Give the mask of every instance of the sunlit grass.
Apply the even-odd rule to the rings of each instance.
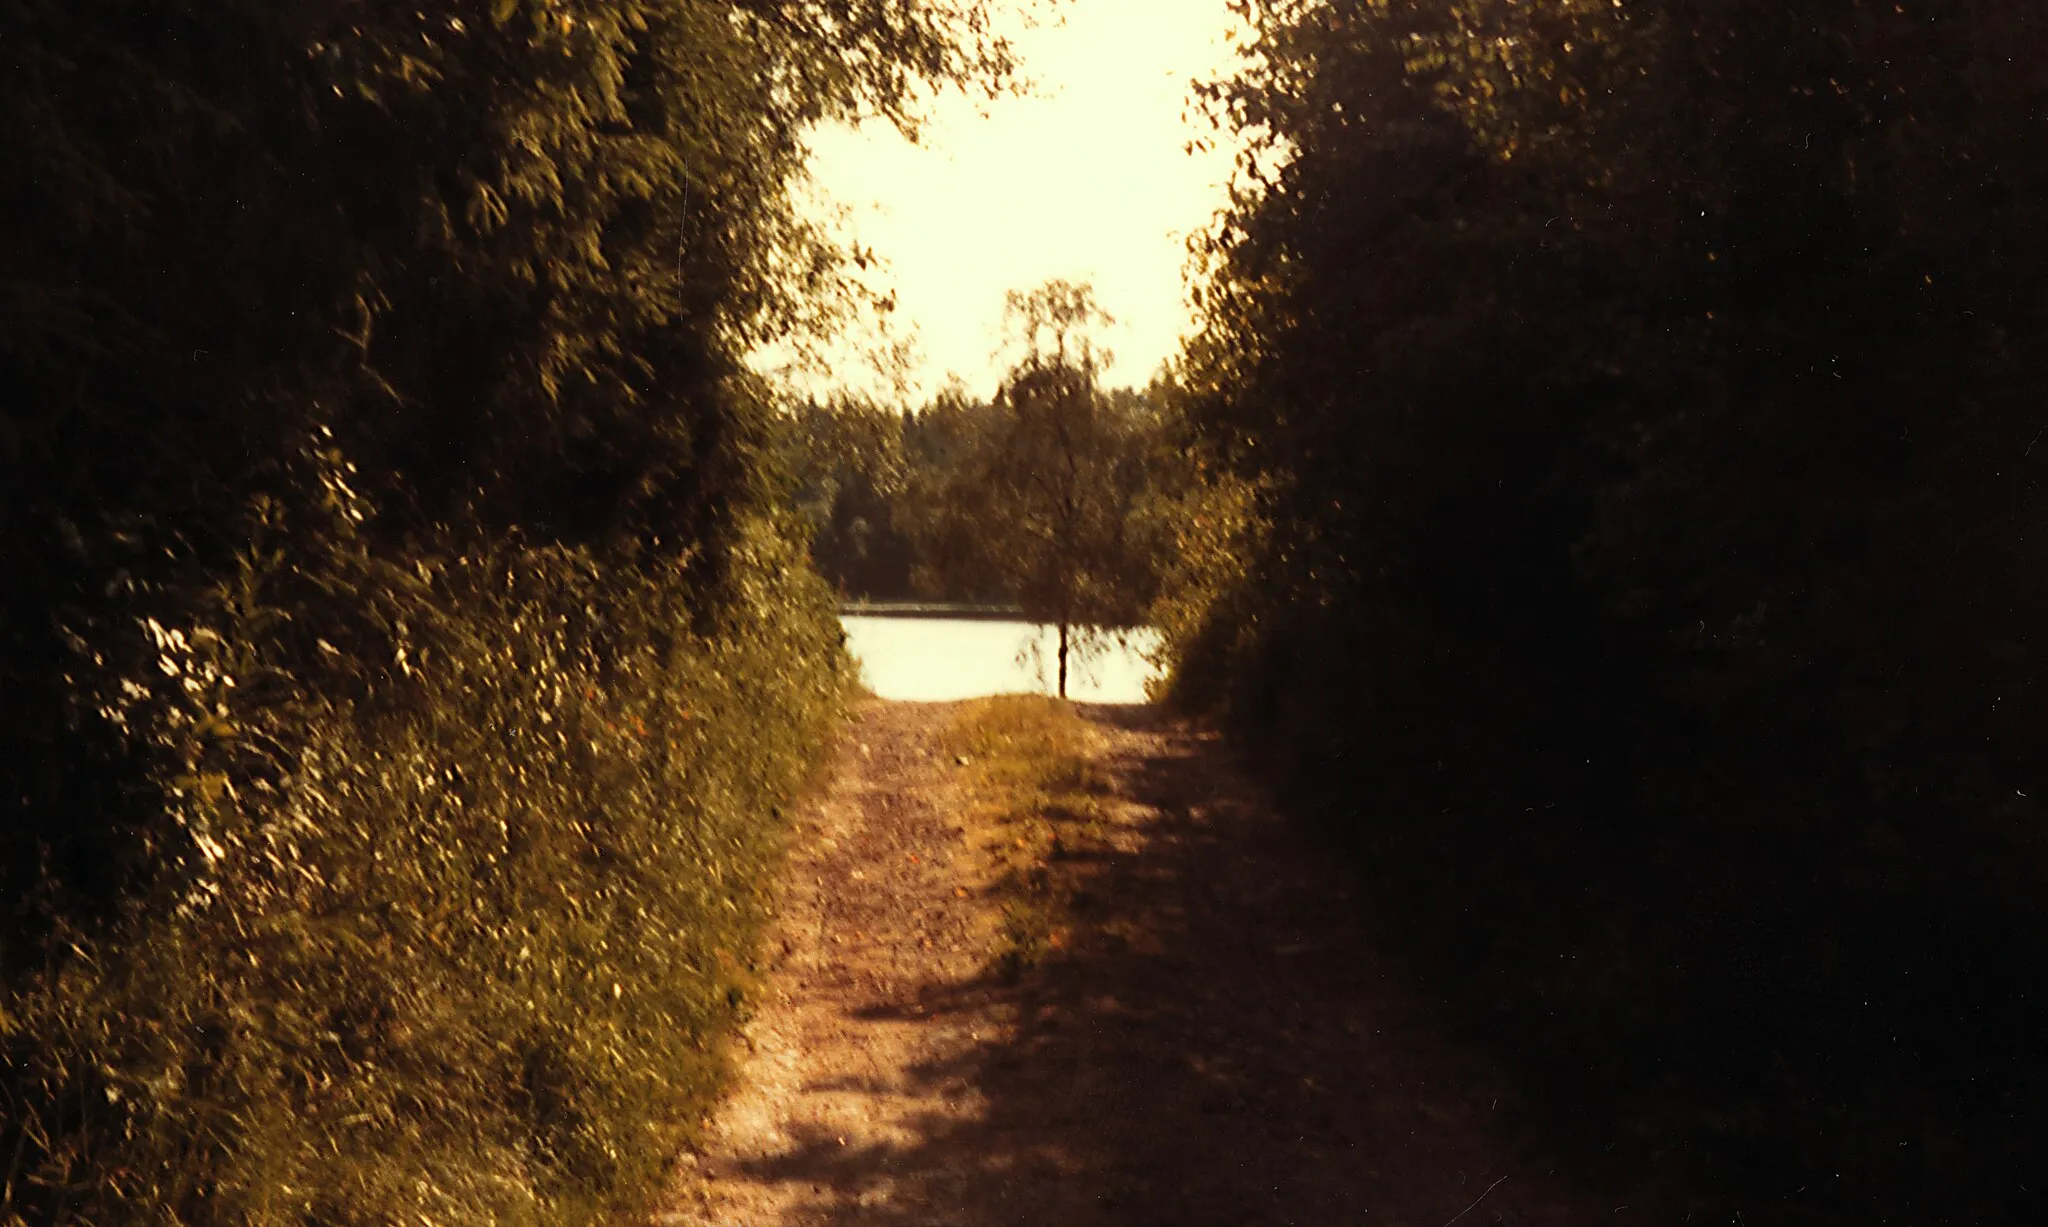
[[[726,1082],[726,1041],[758,989],[752,954],[786,829],[781,817],[812,773],[847,690],[823,589],[788,579],[786,545],[761,537],[762,567],[736,571],[724,636],[678,635],[695,594],[671,578],[602,573],[558,554],[506,551],[404,594],[403,612],[422,662],[395,681],[348,657],[336,663],[373,701],[336,701],[334,679],[303,679],[295,706],[247,704],[235,725],[291,751],[292,776],[172,795],[218,851],[182,901],[70,945],[73,958],[0,994],[0,1227],[133,1223],[342,1224],[633,1222],[669,1182],[670,1165]],[[267,659],[264,632],[224,616],[205,638]],[[341,561],[330,575],[397,602]],[[559,612],[603,608],[602,621]]]
[[[1069,703],[1041,696],[1013,695],[964,704],[941,742],[963,771],[965,826],[983,841],[992,886],[1003,908],[990,960],[1000,971],[1015,975],[1070,944],[1073,928],[1073,885],[1065,858],[1101,843],[1108,817],[1109,783],[1095,756],[1095,734]]]

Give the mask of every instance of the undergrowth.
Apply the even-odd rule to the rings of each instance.
[[[346,544],[316,563],[283,564],[256,538],[239,572],[191,625],[149,627],[169,689],[116,715],[159,741],[161,822],[136,834],[155,863],[149,888],[106,922],[60,920],[37,965],[13,967],[0,1002],[0,1224],[543,1224],[612,1221],[644,1209],[722,1082],[722,1037],[748,1003],[751,952],[786,807],[805,782],[851,684],[827,597],[789,541],[765,522],[741,522],[716,592],[685,580],[675,564],[602,565],[579,549],[503,547],[392,564]]]

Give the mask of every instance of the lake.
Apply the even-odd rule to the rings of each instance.
[[[844,613],[840,619],[867,686],[885,699],[924,701],[952,700],[1008,693],[1055,693],[1057,673],[1057,629],[1014,620]],[[1144,659],[1143,652],[1157,645],[1157,634],[1148,629],[1130,633],[1128,647],[1111,641],[1105,651],[1089,659],[1070,661],[1068,695],[1073,700],[1109,703],[1145,703],[1144,683],[1159,672]]]

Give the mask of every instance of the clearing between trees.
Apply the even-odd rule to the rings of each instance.
[[[665,1224],[740,1227],[840,1224],[1374,1224],[1679,1222],[1681,1207],[1648,1204],[1597,1150],[1566,1159],[1544,1117],[1487,1056],[1452,1041],[1439,1007],[1403,984],[1378,956],[1342,860],[1275,815],[1230,763],[1217,739],[1152,710],[1009,698],[958,704],[865,703],[838,750],[835,779],[802,816],[784,878],[757,1011],[746,1027],[739,1083],[684,1164]]]

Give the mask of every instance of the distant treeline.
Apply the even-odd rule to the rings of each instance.
[[[903,111],[926,86],[995,87],[1006,65],[973,6],[948,0],[732,3],[721,0],[268,0],[249,2],[23,0],[0,7],[0,565],[0,1225],[621,1223],[643,1212],[720,1080],[719,1036],[747,1003],[749,948],[783,807],[808,776],[850,682],[827,590],[807,573],[776,467],[770,399],[740,361],[750,347],[859,301],[839,254],[793,214],[787,190],[814,120]]]
[[[1182,701],[1220,714],[1286,796],[1356,844],[1394,938],[1474,1029],[1521,1056],[1561,1110],[1560,1129],[1693,1193],[1695,1222],[2043,1222],[2041,1156],[2048,1153],[2048,689],[2044,689],[2048,431],[2048,14],[2020,0],[1713,0],[1265,0],[1244,70],[1209,95],[1219,119],[1254,141],[1238,201],[1205,243],[1204,329],[1178,372],[1178,403],[1200,471],[1161,606]]]
[[[904,508],[909,461],[923,430],[913,410],[887,408],[871,402],[840,400],[829,403],[807,402],[793,406],[784,443],[794,481],[793,504],[810,530],[810,553],[815,568],[842,600],[976,599],[973,593],[933,591],[912,581],[918,566]]]
[[[937,519],[953,508],[948,485],[968,470],[978,449],[1002,450],[1003,417],[999,406],[952,390],[915,409],[895,409],[860,400],[802,403],[791,411],[785,445],[796,481],[794,505],[811,532],[811,556],[820,575],[845,599],[1014,602],[1023,576],[995,569],[969,575],[940,568]],[[1119,387],[1099,392],[1099,413],[1115,425],[1121,464],[1114,478],[1132,509],[1158,480],[1148,462],[1165,423],[1146,392]],[[1129,601],[1133,610],[1143,610],[1143,592]]]

